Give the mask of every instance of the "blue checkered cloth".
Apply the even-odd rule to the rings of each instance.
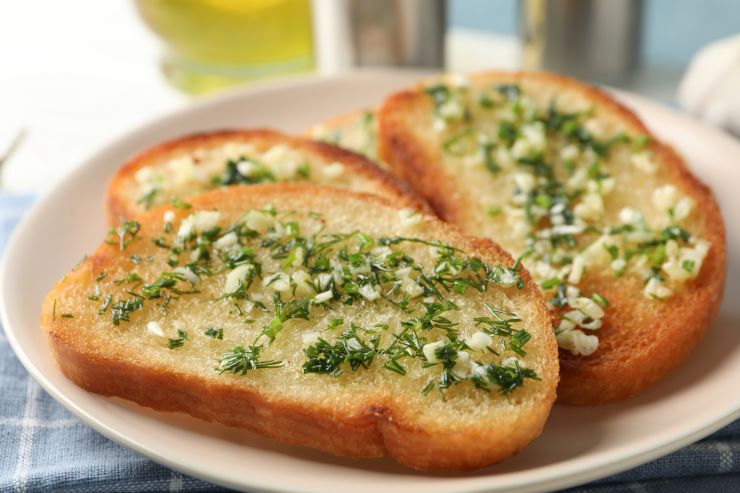
[[[157,464],[101,435],[86,425],[51,398],[28,374],[15,357],[4,335],[0,332],[0,492],[98,492],[229,491],[210,483],[183,475]],[[608,493],[630,491],[641,493],[726,492],[740,492],[740,420],[707,438],[674,453],[639,467],[593,483],[567,490],[568,493]],[[30,196],[0,196],[0,253],[16,221],[33,201]]]

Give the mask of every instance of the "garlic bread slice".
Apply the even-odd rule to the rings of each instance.
[[[43,304],[41,324],[58,364],[67,377],[88,391],[125,398],[158,410],[184,412],[206,420],[242,427],[290,444],[304,445],[347,457],[391,457],[405,465],[422,470],[460,470],[483,467],[515,454],[540,434],[554,400],[558,376],[557,348],[547,309],[528,272],[491,241],[470,237],[429,215],[409,212],[376,195],[298,184],[231,186],[189,199],[190,209],[160,206],[112,229],[105,242],[53,288]]]
[[[631,111],[604,92],[574,80],[550,74],[491,72],[465,76],[446,76],[427,81],[417,87],[390,96],[379,111],[379,156],[402,178],[423,195],[442,218],[461,227],[465,232],[491,238],[514,256],[519,255],[548,300],[560,348],[561,366],[560,401],[574,404],[594,404],[617,400],[635,394],[661,378],[680,362],[703,335],[717,311],[723,291],[725,272],[725,233],[720,210],[710,190],[691,173],[680,156],[656,138]]]
[[[190,196],[217,188],[239,184],[258,184],[291,182],[316,184],[378,194],[387,198],[403,208],[427,209],[427,205],[406,185],[380,169],[368,159],[333,145],[290,136],[272,130],[224,130],[186,136],[163,143],[144,151],[125,164],[110,181],[106,200],[107,216],[111,225],[162,204],[186,202]]]

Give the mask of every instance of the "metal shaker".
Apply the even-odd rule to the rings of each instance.
[[[643,0],[520,0],[520,34],[522,42],[522,67],[531,70],[548,70],[596,82],[616,84],[625,81],[638,66],[639,58],[641,23]]]
[[[319,69],[325,73],[333,73],[359,66],[392,66],[438,68],[444,67],[444,38],[446,26],[446,0],[313,0],[315,50]]]

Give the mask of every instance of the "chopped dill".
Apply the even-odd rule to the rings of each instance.
[[[188,333],[179,329],[177,332],[178,338],[172,338],[168,339],[168,349],[175,349],[183,346],[185,342],[188,338]]]

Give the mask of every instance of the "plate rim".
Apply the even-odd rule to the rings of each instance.
[[[46,202],[57,193],[68,186],[80,172],[98,165],[102,156],[151,129],[166,125],[168,121],[218,105],[266,93],[293,90],[330,81],[349,83],[355,78],[397,76],[405,73],[410,79],[422,77],[429,72],[416,71],[365,69],[334,76],[308,76],[236,89],[166,112],[135,127],[100,146],[78,165],[68,171],[64,177],[46,191],[23,217],[12,233],[0,262],[0,318],[7,341],[22,364],[37,383],[57,401],[88,425],[106,437],[141,454],[150,459],[169,468],[225,487],[264,492],[281,492],[286,490],[270,484],[257,482],[235,482],[195,465],[184,465],[169,458],[163,453],[117,430],[83,408],[48,379],[21,345],[10,326],[10,308],[5,300],[9,282],[8,265],[16,255],[17,245],[38,220]],[[558,474],[550,470],[563,469],[561,462],[540,467],[541,477],[534,481],[520,480],[507,485],[508,491],[525,492],[539,491],[543,488],[561,488],[581,484],[629,469],[681,448],[702,438],[740,417],[740,397],[734,406],[729,406],[720,413],[680,435],[656,440],[635,453],[619,450],[603,451],[590,459],[591,465],[578,467],[576,462],[567,470]],[[740,156],[740,143],[724,134],[664,105],[634,94],[622,91],[615,91],[618,97],[639,114],[641,109],[664,114],[684,125],[689,125],[732,149]],[[473,493],[483,492],[497,485],[489,483],[497,478],[495,474],[462,479],[478,480],[455,490]],[[599,456],[612,456],[611,461]],[[305,492],[313,491],[307,484]]]

